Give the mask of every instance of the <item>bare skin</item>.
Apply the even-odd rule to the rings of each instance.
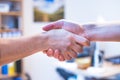
[[[57,21],[43,27],[43,30],[48,31],[52,29],[64,29],[70,32],[74,33],[78,35],[86,38],[90,41],[112,41],[119,42],[120,40],[120,24],[103,24],[105,25],[101,24],[88,24],[80,25],[76,23],[70,22],[64,20],[61,20]],[[59,52],[56,53],[56,50],[50,49],[47,50],[43,52],[45,53],[49,56],[52,56],[60,60],[61,53]],[[56,55],[58,56],[55,56]]]
[[[63,56],[59,59],[64,60],[62,57],[65,56],[75,56],[73,57],[77,56],[77,52],[73,51],[74,50],[72,49],[80,51],[78,50],[82,48],[78,45],[84,45],[84,46],[90,43],[88,41],[86,38],[82,37],[79,36],[71,33],[63,29],[58,29],[60,30],[53,30],[43,33],[32,36],[26,37],[14,38],[10,38],[4,39],[6,38],[0,38],[0,65],[6,64],[10,62],[15,61],[30,55],[34,54],[36,52],[46,50],[50,48],[53,49],[57,49],[56,52],[57,54],[57,52],[61,52],[62,55],[63,53]]]

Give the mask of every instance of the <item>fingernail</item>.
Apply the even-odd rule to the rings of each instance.
[[[58,50],[55,50],[55,53],[58,53]]]
[[[48,51],[52,52],[52,49],[48,49]]]

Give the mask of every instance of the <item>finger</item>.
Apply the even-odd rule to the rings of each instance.
[[[54,24],[52,23],[50,24],[49,24],[43,27],[43,30],[48,31],[54,28]]]
[[[73,58],[76,58],[77,57],[77,53],[72,50],[69,50],[69,56]]]
[[[63,56],[61,54],[58,59],[60,60],[58,61],[64,61],[65,60]]]
[[[43,30],[48,31],[52,29],[61,29],[63,25],[63,21],[57,21],[52,23],[51,23],[43,27]]]
[[[58,58],[60,54],[59,55],[59,50],[55,50],[54,52],[54,56],[53,54],[54,58],[57,58],[58,60]]]
[[[68,52],[65,52],[63,55],[65,59],[66,60],[70,60],[72,58],[70,57]]]
[[[71,49],[78,54],[79,53],[83,51],[82,47],[83,49],[82,45],[77,44],[73,44],[75,45],[71,46]]]
[[[74,35],[73,38],[77,43],[82,45],[85,46],[89,46],[90,44],[90,43],[86,38],[76,35]]]
[[[54,55],[54,51],[52,49],[48,49],[47,53],[46,53],[49,57]]]

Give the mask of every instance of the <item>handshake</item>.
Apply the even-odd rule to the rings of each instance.
[[[0,39],[0,65],[2,65],[13,61],[18,60],[22,58],[33,54],[34,53],[39,52],[37,51],[42,51],[49,56],[52,56],[60,60],[60,61],[69,60],[73,58],[77,57],[77,54],[82,52],[82,50],[84,46],[88,46],[90,45],[90,41],[95,41],[93,42],[100,41],[109,41],[120,42],[120,24],[92,24],[78,25],[77,23],[69,22],[64,20],[60,20],[47,25],[43,27],[43,31],[44,29],[46,32],[32,36],[25,37],[25,36],[17,38],[7,38],[9,39],[4,38]]]
[[[61,20],[54,22],[43,27],[43,30],[48,31],[48,32],[43,33],[48,36],[47,37],[45,40],[47,41],[45,43],[47,44],[47,48],[42,51],[46,54],[48,54],[46,55],[50,57],[54,56],[52,57],[59,59],[59,61],[69,60],[73,58],[77,57],[77,54],[81,53],[83,49],[84,46],[89,46],[90,42],[89,39],[90,39],[87,31],[89,30],[90,24],[89,26],[79,25],[75,23],[69,22],[64,20]],[[93,24],[92,26],[94,26]]]

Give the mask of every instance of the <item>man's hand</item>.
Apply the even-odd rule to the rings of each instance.
[[[77,24],[70,22],[68,22],[64,20],[60,20],[55,22],[54,22],[45,26],[44,28],[43,26],[43,30],[48,31],[52,29],[64,29],[68,31],[76,34],[81,36],[86,37],[85,32],[85,28]],[[60,57],[60,52],[57,51],[59,50],[54,50],[54,51],[51,49],[49,49],[43,52],[45,53],[49,56],[53,56],[58,59],[61,60],[60,58],[61,56]],[[90,44],[88,44],[84,45],[84,46],[88,46]],[[81,45],[83,46],[82,44]],[[56,52],[57,52],[57,53],[56,54]]]
[[[79,45],[83,45],[84,46],[89,44],[88,40],[86,38],[79,36],[75,34],[73,34],[63,29],[58,29],[60,30],[51,30],[45,33],[46,36],[47,34],[47,38],[46,45],[49,47],[46,47],[57,51],[54,52],[59,53],[60,51],[61,55],[60,59],[63,60],[64,60],[64,57],[66,60],[70,60],[70,59],[75,57],[78,55],[76,54],[82,51],[82,46]],[[56,50],[57,49],[59,50]]]

